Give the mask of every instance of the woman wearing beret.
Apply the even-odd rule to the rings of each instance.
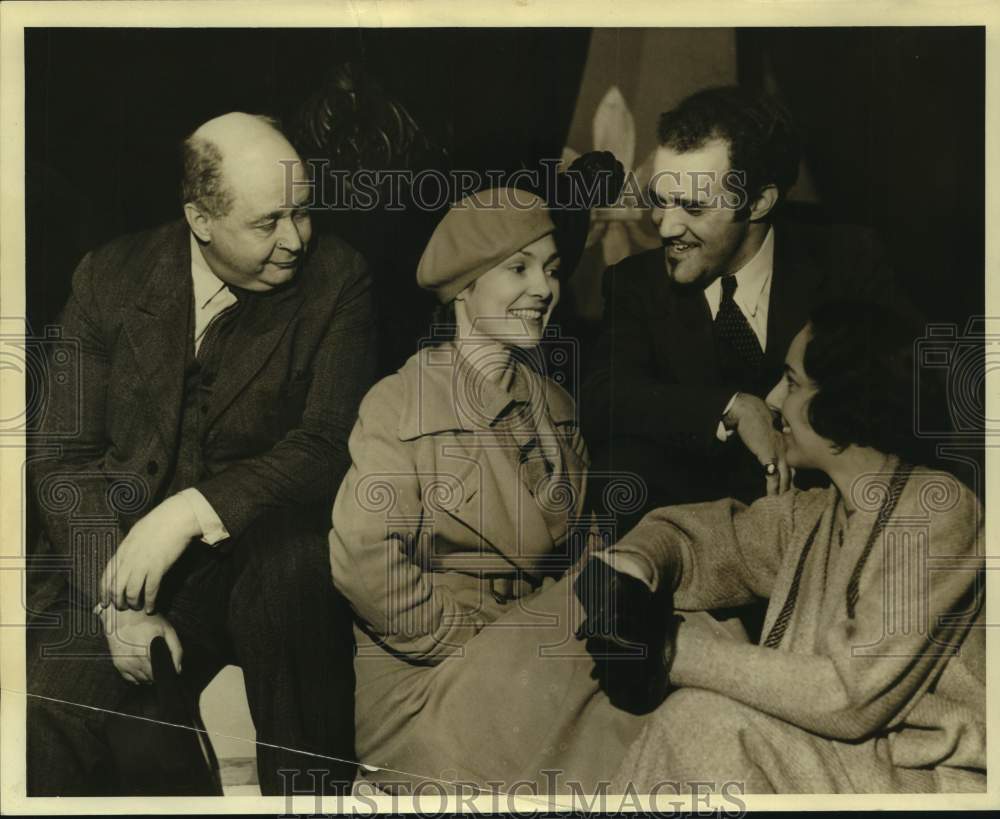
[[[575,635],[583,615],[573,565],[584,535],[580,517],[588,459],[571,396],[531,365],[560,292],[559,259],[550,216],[541,199],[518,189],[494,189],[467,197],[454,206],[435,230],[418,266],[418,284],[433,291],[455,324],[454,337],[426,345],[399,370],[376,385],[364,399],[349,445],[353,464],[336,498],[330,539],[333,580],[356,614],[356,742],[359,761],[382,769],[366,775],[381,784],[425,778],[495,785],[503,791],[527,780],[537,792],[566,791],[571,780],[586,792],[614,772],[639,729],[639,717],[613,705],[600,687],[586,643]]]
[[[985,787],[985,655],[982,511],[974,495],[952,476],[908,464],[905,455],[912,444],[914,331],[887,309],[868,304],[844,303],[821,307],[790,345],[784,377],[767,398],[780,411],[790,466],[824,471],[832,486],[764,498],[747,507],[733,500],[655,510],[606,553],[607,559],[655,587],[668,586],[679,608],[693,610],[745,604],[757,597],[770,599],[760,645],[742,644],[688,616],[677,630],[670,680],[678,688],[648,719],[641,738],[630,751],[612,789],[619,793],[629,783],[645,793],[662,781],[736,783],[747,792],[779,793],[984,791]]]

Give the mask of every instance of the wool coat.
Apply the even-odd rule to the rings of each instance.
[[[571,583],[587,532],[581,514],[588,460],[571,397],[553,381],[525,371],[534,404],[540,411],[539,435],[558,445],[561,463],[548,492],[534,494],[494,423],[498,406],[483,406],[459,367],[455,344],[425,348],[366,395],[349,446],[353,462],[334,504],[330,545],[333,580],[356,614],[356,739],[359,761],[382,770],[366,774],[384,787],[425,777],[480,784],[530,781],[541,791],[566,790],[571,779],[586,791],[613,772],[640,728],[638,718],[613,706],[594,678],[594,662],[574,633],[583,615]]]
[[[754,792],[908,792],[973,791],[985,789],[985,654],[982,510],[974,495],[951,475],[903,466],[889,458],[883,474],[855,493],[856,509],[849,517],[835,487],[762,498],[749,507],[731,500],[654,510],[615,547],[664,570],[670,563],[682,567],[676,606],[691,610],[746,604],[756,596],[769,599],[760,646],[740,642],[691,618],[679,626],[671,681],[680,687],[647,722],[642,739],[632,748],[615,781],[620,789],[632,782],[640,793],[661,781],[738,781]]]

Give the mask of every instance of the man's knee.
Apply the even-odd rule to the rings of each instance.
[[[245,550],[246,569],[266,580],[271,586],[287,582],[302,584],[321,580],[331,585],[329,557],[329,546],[325,534],[300,525],[285,515],[274,515],[254,525],[254,530],[246,534],[235,548]]]
[[[270,631],[286,632],[291,640],[295,631],[304,627],[311,631],[319,627],[329,628],[332,621],[341,619],[337,614],[336,601],[329,563],[328,545],[324,537],[313,533],[275,532],[270,550],[267,543],[257,542],[234,587],[230,602],[229,627],[253,631],[263,627]]]

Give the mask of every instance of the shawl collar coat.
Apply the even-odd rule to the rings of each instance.
[[[773,791],[856,792],[979,790],[985,787],[985,654],[982,510],[973,493],[949,474],[918,468],[909,471],[891,457],[880,474],[855,497],[856,510],[848,519],[835,487],[762,498],[749,507],[731,500],[654,510],[615,547],[662,566],[679,561],[683,569],[674,602],[682,609],[700,610],[745,604],[758,596],[769,600],[760,646],[740,643],[703,627],[707,620],[689,616],[679,629],[671,680],[683,688],[714,692],[719,715],[741,714],[727,729],[734,735],[757,725],[769,739],[759,746],[747,738],[745,748],[770,747],[776,752],[751,755],[748,765],[759,770]],[[670,704],[672,694],[622,768],[622,776],[650,782],[682,775],[669,764],[687,754],[702,761],[701,777],[726,776],[732,771],[711,770],[712,748],[695,749]],[[886,506],[895,484],[899,491],[895,506]],[[772,632],[781,635],[772,648],[764,645]],[[700,715],[707,725],[716,717]]]

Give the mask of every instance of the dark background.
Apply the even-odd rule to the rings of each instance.
[[[53,320],[66,297],[71,270],[86,250],[118,235],[178,217],[176,144],[201,121],[228,110],[264,111],[289,121],[335,62],[352,59],[375,77],[448,152],[452,166],[477,169],[531,166],[541,157],[558,157],[564,143],[587,53],[588,29],[271,30],[263,29],[34,29],[26,32],[27,273],[28,315],[33,329]],[[911,296],[930,318],[960,322],[984,309],[984,28],[749,29],[736,32],[740,82],[760,86],[769,70],[807,137],[807,159],[823,204],[821,218],[871,225],[880,233]],[[367,230],[359,217],[343,230],[355,245],[392,244],[376,216]],[[424,223],[411,244],[420,245],[433,225]]]
[[[738,57],[741,82],[758,86],[768,65],[805,136],[809,167],[829,218],[876,228],[890,251],[899,282],[929,319],[965,323],[967,316],[983,314],[985,293],[985,62],[985,31],[982,27],[898,28],[828,29],[750,29],[738,32]]]

